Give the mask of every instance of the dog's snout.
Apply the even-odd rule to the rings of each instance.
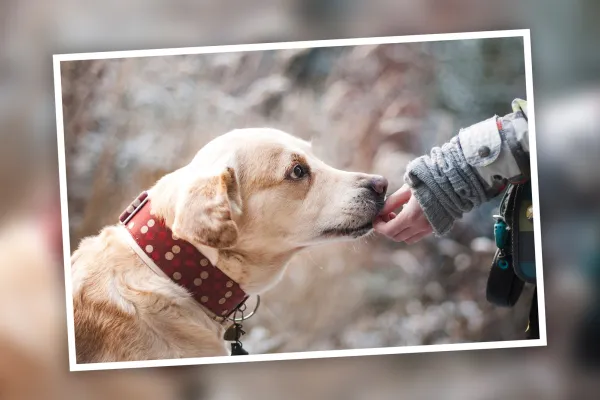
[[[386,178],[379,176],[377,176],[371,179],[371,188],[377,193],[381,195],[383,195],[387,192],[388,182]]]
[[[388,180],[385,178],[381,176],[374,176],[369,179],[369,187],[375,192],[379,195],[385,195],[387,191],[388,185]]]

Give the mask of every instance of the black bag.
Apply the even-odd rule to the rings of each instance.
[[[504,307],[511,307],[515,305],[522,293],[525,283],[536,284],[535,247],[533,227],[533,213],[531,181],[518,184],[510,184],[505,193],[500,206],[500,214],[495,216],[496,220],[494,228],[494,233],[497,250],[492,263],[487,283],[486,294],[487,300],[493,304]],[[535,291],[530,311],[529,338],[535,338],[539,337],[537,318],[537,291]]]

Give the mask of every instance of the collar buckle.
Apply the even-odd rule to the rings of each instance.
[[[131,219],[146,203],[149,199],[148,192],[144,191],[131,203],[129,205],[121,215],[120,214],[119,220],[122,225],[126,225]]]

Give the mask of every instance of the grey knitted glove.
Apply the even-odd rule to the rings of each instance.
[[[428,220],[437,235],[444,235],[452,228],[454,221],[470,210],[489,200],[484,183],[475,171],[467,162],[460,145],[458,137],[454,137],[449,143],[444,144],[441,148],[437,147],[432,149],[430,156],[423,156],[414,160],[408,165],[405,180],[411,187]]]
[[[517,182],[529,176],[529,140],[527,118],[527,105],[525,101],[517,99],[513,102],[513,113],[500,118],[495,116],[465,129],[441,147],[433,148],[429,156],[423,156],[414,160],[408,165],[404,180],[411,188],[413,193],[436,234],[443,235],[449,232],[455,221],[467,212],[498,195],[504,188],[507,182]]]

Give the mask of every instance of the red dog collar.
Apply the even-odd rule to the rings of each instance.
[[[175,236],[165,224],[163,219],[151,214],[150,199],[147,192],[143,192],[133,201],[121,215],[119,219],[129,232],[143,253],[147,256],[145,262],[153,262],[156,267],[177,284],[185,288],[195,300],[214,314],[213,318],[220,322],[224,321],[244,303],[248,297],[238,284],[216,267],[192,244]]]

